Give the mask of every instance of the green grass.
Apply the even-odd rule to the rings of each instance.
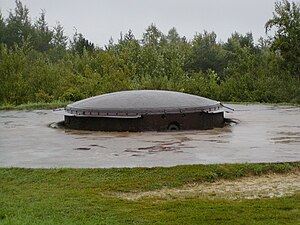
[[[287,197],[267,199],[241,199],[237,200],[194,198],[180,199],[175,198],[163,199],[156,197],[144,198],[135,201],[122,199],[106,194],[117,192],[132,192],[158,190],[164,187],[180,187],[188,183],[201,182],[213,182],[219,179],[234,179],[245,176],[255,176],[270,173],[284,173],[300,169],[300,162],[294,163],[260,164],[235,164],[178,166],[167,168],[144,168],[100,169],[34,169],[0,168],[0,224],[300,224],[300,193]]]
[[[280,103],[264,102],[234,102],[231,101],[227,102],[221,102],[226,105],[227,104],[233,104],[250,105],[250,104],[257,105],[266,105],[283,106],[293,106],[300,107],[300,104],[296,103],[280,102]]]
[[[46,103],[42,102],[28,103],[19,105],[5,104],[0,106],[0,110],[27,110],[44,109],[52,109],[64,107],[72,102],[66,102],[56,101],[52,101],[54,102]]]
[[[47,103],[41,102],[29,103],[18,105],[6,104],[0,105],[0,110],[26,110],[45,109],[52,109],[64,107],[73,102],[66,102],[56,101],[52,101],[54,102]],[[268,103],[250,102],[224,102],[225,106],[227,104],[245,104],[243,105],[252,104],[263,104],[281,106],[300,106],[300,104],[288,103]]]

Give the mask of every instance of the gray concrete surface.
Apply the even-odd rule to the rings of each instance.
[[[203,131],[190,131],[161,133],[153,132],[131,133],[111,133],[67,130],[49,127],[50,124],[63,120],[63,116],[54,114],[49,110],[23,111],[0,111],[0,167],[24,167],[41,168],[64,167],[86,168],[121,167],[137,167],[170,166],[185,164],[203,164],[224,163],[300,161],[300,108],[287,106],[255,105],[228,105],[236,110],[232,113],[226,113],[226,118],[233,118],[240,121],[238,125]]]

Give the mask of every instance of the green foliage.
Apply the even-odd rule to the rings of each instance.
[[[190,93],[195,94],[201,96],[203,96],[214,99],[219,99],[220,92],[219,77],[214,71],[209,69],[206,73],[201,72],[195,73],[191,73],[187,79],[186,79],[184,87],[184,91]]]
[[[126,34],[122,34],[115,44],[112,39],[104,49],[97,47],[80,33],[75,33],[69,44],[63,28],[59,23],[53,28],[49,28],[43,10],[37,21],[31,21],[28,9],[17,0],[15,10],[11,12],[6,20],[0,13],[0,105],[17,105],[32,102],[45,103],[55,101],[75,101],[95,95],[121,90],[136,89],[161,89],[185,92],[211,98],[222,101],[287,102],[300,104],[300,83],[299,76],[295,76],[299,71],[299,7],[294,3],[289,3],[285,0],[276,3],[274,16],[266,24],[267,30],[273,27],[277,29],[274,38],[268,40],[260,39],[259,44],[255,45],[251,32],[244,35],[235,32],[225,43],[217,42],[217,35],[213,32],[198,33],[190,42],[179,35],[175,28],[171,28],[166,35],[153,24],[147,28],[141,40],[137,40],[130,29]]]
[[[49,109],[62,108],[66,106],[72,102],[68,101],[63,101],[65,102],[59,101],[52,101],[48,103],[43,102],[39,102],[29,103],[19,105],[5,104],[0,106],[0,110],[27,110],[44,109]]]
[[[26,90],[24,86],[25,84],[25,74],[23,73],[26,69],[27,63],[27,59],[24,53],[26,51],[25,47],[21,48],[17,47],[14,51],[8,49],[5,45],[0,45],[0,76],[1,90],[0,88],[1,103],[21,104],[23,100],[22,98],[26,95]]]
[[[78,35],[77,31],[74,35],[73,40],[72,44],[71,42],[71,47],[72,51],[78,53],[79,55],[83,55],[84,51],[92,52],[95,49],[94,44],[85,38],[84,38],[82,34],[80,32]]]
[[[187,57],[186,68],[187,70],[191,70],[197,72],[202,71],[213,70],[222,77],[222,73],[227,63],[225,56],[225,52],[221,45],[216,42],[217,35],[213,32],[209,33],[205,31],[204,34],[197,34],[194,38],[191,44],[191,52],[188,58]]]
[[[29,16],[29,12],[28,8],[21,3],[21,1],[16,0],[15,3],[16,3],[16,7],[14,11],[15,12],[10,12],[8,17],[6,20],[4,29],[3,42],[10,48],[11,48],[16,44],[20,45],[24,40],[27,40],[31,38],[34,32],[33,29]]]
[[[300,5],[294,2],[291,3],[287,0],[283,0],[275,3],[275,13],[273,13],[273,18],[267,21],[265,27],[267,32],[268,31],[275,27],[275,36],[272,38],[271,49],[276,52],[282,57],[283,61],[281,65],[282,67],[300,79],[300,24]]]
[[[34,27],[34,31],[33,42],[36,50],[43,52],[47,51],[52,47],[51,44],[52,44],[51,41],[53,36],[53,32],[50,30],[49,30],[45,17],[45,13],[43,10],[39,19],[35,22]]]

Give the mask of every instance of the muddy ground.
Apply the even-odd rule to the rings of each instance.
[[[141,192],[117,193],[106,193],[106,195],[115,196],[123,199],[132,200],[138,200],[144,198],[167,199],[176,199],[199,198],[208,198],[237,199],[243,198],[247,199],[262,198],[268,198],[288,196],[292,195],[297,192],[300,192],[300,171],[294,171],[293,173],[283,174],[272,174],[257,176],[246,177],[234,180],[222,180],[212,183],[198,183],[190,184],[180,188],[166,188],[156,191]]]

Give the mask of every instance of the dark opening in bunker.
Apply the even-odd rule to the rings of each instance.
[[[208,129],[216,127],[222,127],[224,124],[224,113],[222,109],[223,105],[219,102],[206,98],[189,94],[171,91],[153,90],[134,90],[130,91],[123,91],[105,94],[82,100],[69,105],[65,109],[65,128],[85,130],[110,131],[166,131],[189,130]]]
[[[168,127],[168,130],[171,131],[175,131],[180,130],[180,126],[178,122],[174,121],[176,122],[171,122]]]

